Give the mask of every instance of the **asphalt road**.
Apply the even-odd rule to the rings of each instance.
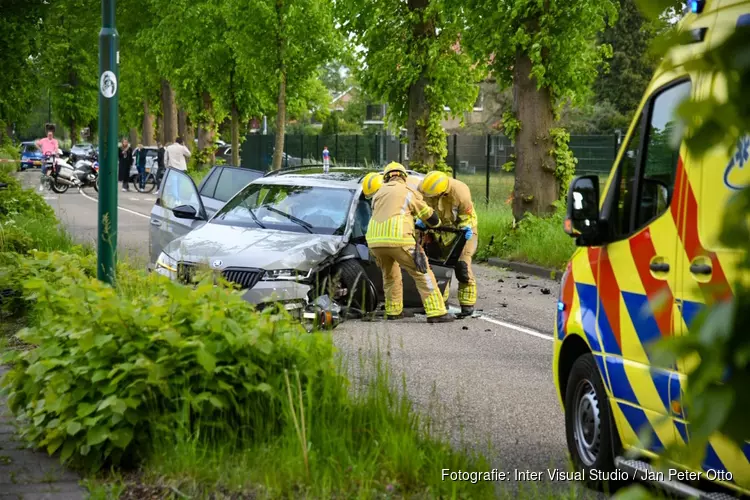
[[[440,325],[429,325],[419,316],[396,322],[367,323],[352,321],[340,325],[334,332],[335,341],[357,378],[360,355],[379,353],[391,361],[396,384],[405,377],[408,394],[418,408],[429,415],[457,446],[464,446],[485,452],[493,467],[512,473],[517,470],[543,472],[545,478],[540,482],[510,481],[498,486],[509,495],[516,496],[519,489],[533,493],[557,496],[566,493],[576,497],[590,495],[572,484],[548,482],[547,469],[568,469],[563,417],[553,384],[551,366],[553,325],[559,286],[556,282],[517,274],[476,264],[474,268],[478,283],[478,311],[482,316]],[[144,261],[148,256],[148,216],[156,196],[119,192],[119,248],[121,253]],[[64,196],[45,191],[45,197],[68,229],[81,241],[96,241],[97,195],[92,189],[80,193],[72,188]],[[22,174],[24,184],[37,186],[37,171]],[[450,302],[455,304],[455,282]]]

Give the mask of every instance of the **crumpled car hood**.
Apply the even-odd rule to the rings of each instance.
[[[343,237],[317,234],[298,233],[258,228],[251,228],[208,223],[173,241],[164,249],[165,253],[176,260],[213,265],[217,260],[222,262],[213,266],[220,269],[228,267],[241,267],[258,268],[266,270],[293,269],[304,271],[314,269],[326,258],[339,252],[345,243]]]

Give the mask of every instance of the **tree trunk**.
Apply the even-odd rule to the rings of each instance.
[[[431,110],[431,106],[427,100],[425,91],[430,82],[423,68],[422,76],[409,88],[409,110],[407,120],[407,132],[409,139],[409,149],[411,153],[410,167],[426,172],[432,169],[438,159],[427,149],[428,141],[427,131]],[[423,19],[424,11],[429,5],[429,0],[408,0],[408,7],[411,12],[422,17],[422,21],[416,22],[413,26],[414,39],[419,41],[434,37],[436,33],[433,19]],[[420,50],[418,47],[411,50]]]
[[[183,138],[185,146],[191,149],[194,149],[194,145],[195,133],[194,129],[191,124],[187,113],[183,108],[179,108],[177,113],[178,119],[178,134]]]
[[[282,163],[284,147],[286,111],[286,82],[285,49],[284,16],[283,12],[284,6],[284,0],[276,0],[276,11],[278,23],[278,33],[276,42],[278,53],[278,67],[280,75],[277,103],[276,130],[275,143],[272,167],[273,170],[280,170]]]
[[[240,166],[239,153],[239,128],[240,122],[239,115],[239,111],[235,102],[233,101],[231,113],[231,133],[232,157],[231,161],[233,166]]]
[[[516,57],[513,80],[515,114],[521,125],[516,137],[515,146],[515,182],[513,200],[513,214],[516,220],[521,220],[526,212],[538,215],[554,212],[553,204],[558,198],[559,189],[555,171],[555,160],[549,153],[554,147],[549,131],[554,124],[553,105],[549,89],[545,88],[537,89],[537,79],[531,76],[532,63],[528,55],[519,52]]]
[[[164,121],[163,116],[158,116],[157,119],[157,142],[163,145],[165,144],[164,125]]]
[[[136,147],[139,143],[138,131],[137,128],[133,127],[129,129],[129,143],[134,147]]]
[[[164,144],[168,144],[173,143],[177,136],[178,126],[178,117],[174,93],[168,81],[162,78],[161,83],[161,107],[163,123],[163,127],[160,127],[160,135]]]
[[[208,151],[208,160],[210,164],[214,163],[215,156],[214,145],[214,120],[213,122],[214,108],[213,99],[208,91],[204,91],[202,94],[203,110],[209,121],[199,128],[198,143],[198,149],[201,151]]]
[[[427,84],[427,78],[421,77],[409,90],[409,112],[407,120],[407,127],[409,138],[409,151],[411,152],[410,167],[418,170],[428,172],[434,165],[436,160],[433,154],[428,151],[427,146],[428,142],[427,131],[427,125],[429,121],[430,107],[425,96],[425,88]]]
[[[75,119],[71,119],[70,122],[70,136],[71,144],[74,145],[78,142],[78,131],[77,124]]]
[[[152,146],[154,141],[154,115],[150,111],[148,102],[145,99],[143,102],[144,109],[143,128],[142,132],[143,144],[145,146]]]

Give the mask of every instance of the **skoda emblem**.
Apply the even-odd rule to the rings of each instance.
[[[214,262],[213,260],[212,266],[213,268],[217,268],[221,267],[223,263],[222,260],[215,260]]]

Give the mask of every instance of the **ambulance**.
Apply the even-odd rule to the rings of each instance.
[[[565,231],[576,237],[577,248],[562,278],[554,335],[553,376],[564,414],[567,445],[574,465],[589,487],[602,489],[610,478],[641,478],[654,481],[675,493],[699,497],[717,498],[750,493],[750,443],[739,447],[720,434],[710,438],[701,470],[692,470],[684,464],[672,463],[670,473],[658,471],[652,463],[669,446],[690,443],[691,427],[682,402],[689,368],[683,360],[668,370],[655,366],[650,344],[665,337],[686,335],[705,303],[731,297],[738,278],[739,253],[724,247],[718,238],[729,198],[750,183],[750,135],[739,139],[734,152],[718,146],[701,155],[690,155],[681,139],[685,130],[675,110],[688,97],[727,99],[726,82],[722,74],[687,70],[684,63],[717,46],[736,29],[750,30],[750,0],[691,0],[679,28],[687,35],[684,42],[672,48],[649,85],[620,148],[614,166],[602,189],[597,176],[579,176],[571,183]]]

